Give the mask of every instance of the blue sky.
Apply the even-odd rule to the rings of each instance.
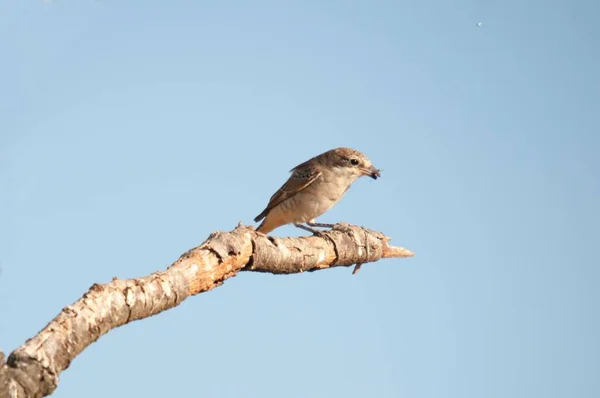
[[[90,347],[62,375],[55,397],[158,396],[186,394],[211,397],[582,397],[600,396],[600,274],[597,251],[600,234],[600,75],[600,3],[592,1],[288,1],[218,2],[99,1],[3,2],[0,6],[0,206],[0,349],[9,354],[95,283],[142,276],[165,267],[215,230],[232,230],[238,221],[250,224],[295,165],[330,148],[347,145],[363,151],[384,173],[380,180],[361,179],[321,221],[359,223],[393,236],[393,243],[415,250],[417,257],[365,265],[356,277],[346,268],[289,277],[243,273],[213,291],[191,298],[175,309],[112,331]],[[277,236],[304,234],[286,226],[273,232]]]

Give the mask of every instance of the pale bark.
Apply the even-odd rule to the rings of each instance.
[[[376,261],[382,258],[412,257],[413,253],[406,249],[387,245],[389,239],[380,233],[356,226],[338,224],[332,229],[309,237],[293,238],[276,238],[257,233],[253,228],[240,225],[231,232],[215,232],[201,245],[188,251],[164,271],[158,271],[148,276],[136,279],[122,280],[115,278],[107,284],[95,284],[77,301],[64,309],[39,333],[13,352],[4,363],[4,356],[0,351],[0,398],[11,397],[42,397],[50,394],[57,388],[60,373],[66,369],[74,358],[88,346],[110,330],[136,320],[148,317],[178,305],[188,297],[213,289],[241,271],[263,272],[277,274],[290,274],[356,264],[355,273],[361,264]]]

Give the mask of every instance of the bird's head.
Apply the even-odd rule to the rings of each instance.
[[[380,178],[380,170],[374,167],[369,159],[365,155],[358,151],[351,148],[336,148],[323,154],[325,162],[338,169],[349,176],[354,180],[362,176],[368,176],[374,179]]]

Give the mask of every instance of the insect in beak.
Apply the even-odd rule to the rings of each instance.
[[[376,179],[380,177],[380,170],[371,165],[369,168],[364,170],[365,175],[366,175],[374,179]]]

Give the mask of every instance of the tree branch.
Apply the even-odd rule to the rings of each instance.
[[[57,387],[60,373],[68,367],[73,359],[87,347],[110,330],[136,320],[148,317],[176,306],[188,297],[213,289],[241,271],[263,272],[277,274],[290,274],[356,264],[355,273],[363,263],[378,261],[382,258],[410,257],[414,255],[411,251],[398,247],[388,246],[389,238],[380,233],[357,226],[338,224],[334,228],[309,237],[293,238],[276,238],[257,233],[253,228],[240,225],[230,232],[215,232],[201,245],[188,251],[164,271],[159,271],[142,278],[123,280],[115,278],[108,284],[94,284],[84,296],[60,312],[46,327],[11,354],[5,363],[0,351],[0,397],[41,397],[51,394]]]

